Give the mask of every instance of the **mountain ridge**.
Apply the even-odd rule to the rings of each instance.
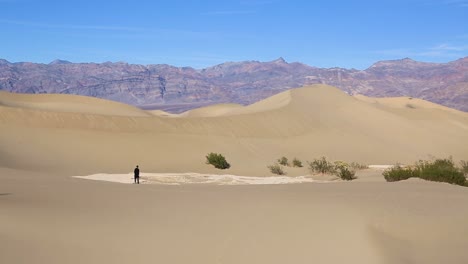
[[[386,97],[405,96],[419,98],[467,112],[468,108],[468,57],[445,63],[418,62],[408,58],[376,62],[365,70],[338,68],[319,68],[296,62],[287,63],[282,57],[268,62],[253,61],[227,62],[202,69],[196,69],[189,67],[177,67],[165,64],[157,64],[141,65],[122,62],[86,63],[74,63],[62,60],[56,60],[48,64],[25,62],[9,62],[0,58],[0,90],[19,93],[56,93],[84,95],[113,100],[142,107],[180,112],[205,105],[224,103],[250,104],[285,90],[313,84],[325,84],[337,87],[351,95],[358,94],[375,97]]]

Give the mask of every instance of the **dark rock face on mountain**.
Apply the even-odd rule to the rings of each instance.
[[[318,83],[333,85],[351,94],[362,94],[376,97],[407,96],[420,98],[464,111],[468,111],[468,57],[451,62],[442,64],[417,62],[410,59],[378,62],[365,70],[334,68],[326,69],[313,67],[299,63],[287,63],[282,58],[269,62],[248,61],[244,62],[229,62],[200,70],[187,67],[175,67],[167,65],[136,65],[124,63],[71,63],[67,61],[57,60],[49,64],[39,64],[26,62],[16,63],[0,60],[0,90],[22,93],[61,93],[91,96],[113,100],[148,108],[182,111],[198,106],[216,103],[234,103],[249,104],[288,89]]]

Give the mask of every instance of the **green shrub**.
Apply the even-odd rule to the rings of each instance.
[[[461,171],[466,175],[468,175],[468,161],[462,160],[460,161]]]
[[[213,165],[215,168],[222,169],[226,169],[230,168],[230,164],[228,163],[223,155],[216,153],[210,153],[206,156],[207,162],[205,163]]]
[[[383,175],[386,181],[391,182],[399,181],[408,179],[412,177],[414,177],[414,173],[412,169],[410,168],[404,168],[399,165],[396,165],[395,167],[388,169],[383,172]]]
[[[295,158],[294,158],[292,162],[294,168],[295,167],[303,167],[303,165],[301,161],[299,159]]]
[[[336,162],[335,163],[335,175],[342,179],[343,180],[352,180],[356,179],[355,175],[355,171],[351,169],[349,165],[343,162],[338,162],[340,161]]]
[[[268,165],[268,169],[269,169],[271,173],[279,175],[284,175],[286,174],[281,165],[277,163],[274,164],[269,166]]]
[[[459,185],[463,186],[467,186],[467,181],[462,171],[456,167],[454,163],[451,158],[446,159],[437,159],[433,161],[420,161],[413,167],[404,168],[397,166],[391,169],[384,171],[383,175],[386,180],[390,182],[394,181],[405,180],[412,177],[419,178],[426,180],[440,182],[445,182]]]
[[[283,156],[284,157],[282,157],[276,161],[281,165],[286,166],[289,166],[289,162],[287,158]]]
[[[420,178],[423,179],[432,181],[443,182],[460,185],[465,185],[466,179],[463,172],[457,168],[451,158],[447,159],[437,159],[431,162],[429,161],[421,161],[416,165],[414,170],[418,172]]]
[[[313,161],[308,163],[310,172],[313,173],[320,173],[324,174],[325,173],[329,173],[331,174],[335,172],[335,167],[331,162],[327,161],[325,157],[321,157],[320,159],[316,159]]]

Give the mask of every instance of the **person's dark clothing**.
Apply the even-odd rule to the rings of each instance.
[[[134,183],[140,184],[139,183],[139,169],[137,166],[134,170]]]

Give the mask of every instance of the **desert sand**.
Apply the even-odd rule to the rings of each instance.
[[[468,263],[468,188],[418,180],[388,183],[381,177],[382,165],[412,162],[432,156],[468,160],[468,114],[416,99],[402,98],[380,99],[350,96],[333,87],[319,85],[287,91],[249,106],[229,105],[210,106],[176,115],[157,111],[145,111],[134,107],[98,99],[65,95],[27,95],[0,93],[0,263],[392,263]],[[350,182],[337,181],[320,175],[310,176],[306,168],[287,168],[287,179],[298,179],[298,183],[278,184],[266,167],[282,156],[297,157],[304,162],[322,156],[335,160],[354,161],[377,166],[358,172],[358,180]],[[232,165],[230,169],[221,171],[205,164],[205,155],[210,152],[222,153]],[[142,170],[143,184],[121,184],[131,182],[131,172],[137,163]],[[109,177],[122,180],[108,181]]]

